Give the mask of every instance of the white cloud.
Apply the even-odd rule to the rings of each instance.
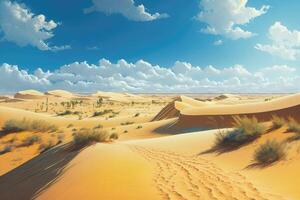
[[[6,0],[2,0],[0,3],[0,38],[2,35],[2,40],[4,40],[15,43],[22,47],[29,45],[36,47],[41,50],[51,50],[56,51],[71,48],[68,45],[60,47],[56,46],[51,47],[46,41],[54,36],[53,31],[59,24],[53,21],[54,20],[47,21],[45,16],[41,14],[40,15],[36,15],[26,8],[24,4],[20,4]]]
[[[239,26],[248,24],[252,20],[266,13],[270,6],[263,6],[259,9],[247,6],[248,0],[201,0],[200,4],[201,10],[197,17],[198,20],[207,24],[206,28],[201,31],[210,34],[218,35],[222,35],[228,38],[235,40],[242,38],[246,38],[253,37],[254,33],[243,29]]]
[[[12,92],[20,90],[29,89],[47,90],[54,89],[64,89],[77,92],[93,92],[99,90],[109,91],[128,92],[290,92],[299,91],[299,86],[300,76],[296,68],[291,67],[284,65],[277,65],[260,69],[256,71],[251,72],[241,65],[235,65],[231,67],[222,68],[218,68],[211,66],[204,67],[194,66],[190,63],[177,61],[174,65],[168,68],[157,65],[153,65],[145,61],[140,60],[135,63],[129,63],[124,60],[120,60],[116,63],[111,63],[109,60],[101,59],[98,64],[90,64],[86,62],[76,62],[66,65],[60,67],[56,70],[46,72],[39,68],[35,70],[32,74],[15,66],[7,64],[0,65],[0,92]]]
[[[216,46],[224,45],[223,44],[223,40],[216,40],[216,42],[215,40],[213,44]]]
[[[120,14],[129,19],[129,20],[138,21],[151,21],[159,19],[168,17],[168,15],[163,13],[163,14],[158,13],[152,14],[151,14],[147,12],[145,7],[143,4],[139,5],[135,5],[135,4],[134,0],[92,0],[93,4],[93,6],[84,10],[84,13],[90,13],[96,11],[102,12],[108,14]]]
[[[288,60],[296,60],[300,55],[300,31],[296,30],[290,30],[285,26],[280,23],[282,22],[275,22],[269,29],[269,37],[272,43],[273,44],[259,44],[259,43],[255,45],[255,48],[264,52],[266,52],[274,56],[275,56]]]

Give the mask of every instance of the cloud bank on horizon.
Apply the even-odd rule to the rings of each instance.
[[[32,73],[19,69],[16,65],[2,64],[0,67],[0,92],[4,93],[28,89],[34,89],[44,91],[54,89],[63,89],[76,92],[94,92],[100,90],[108,91],[145,93],[160,92],[186,93],[191,92],[241,92],[245,93],[258,92],[292,92],[297,91],[297,84],[300,80],[300,76],[296,75],[297,69],[284,65],[277,65],[260,69],[260,70],[253,72],[248,71],[245,67],[238,65],[221,69],[210,66],[205,67],[193,66],[189,63],[177,61],[172,67],[168,68],[156,65],[140,60],[135,63],[129,63],[124,60],[120,60],[116,63],[112,63],[108,60],[102,58],[97,65],[84,62],[76,62],[62,66],[54,71],[44,71],[39,68]]]

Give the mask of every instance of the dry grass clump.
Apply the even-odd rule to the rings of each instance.
[[[55,146],[55,144],[53,140],[49,140],[46,142],[44,142],[39,145],[39,149],[40,153],[42,153],[50,149]]]
[[[272,129],[278,129],[282,127],[286,122],[284,118],[281,118],[275,115],[273,116],[272,117]]]
[[[100,129],[83,129],[79,131],[74,133],[73,138],[73,142],[75,145],[76,146],[85,146],[93,143],[100,142],[108,142],[109,140],[109,136],[108,132],[105,131]]]
[[[6,121],[2,129],[5,133],[17,132],[26,131],[35,131],[44,132],[49,131],[53,132],[58,130],[57,126],[48,123],[48,122],[41,120],[29,120],[25,118],[21,120],[12,119],[7,121]]]
[[[280,160],[284,158],[286,154],[285,150],[285,146],[281,143],[280,143],[275,140],[271,140],[273,141],[268,141],[265,143],[259,146],[255,151],[254,156],[254,160],[259,164],[264,164],[264,165],[273,163]]]
[[[41,141],[41,140],[40,136],[34,135],[30,136],[29,136],[25,138],[19,146],[21,147],[25,147],[30,146]]]
[[[4,147],[2,148],[4,149],[0,150],[0,155],[7,154],[5,153],[11,152],[14,146],[12,144],[8,144]]]
[[[290,117],[289,117],[288,124],[288,131],[298,133],[300,133],[300,125],[294,118]]]
[[[112,133],[109,138],[112,140],[117,140],[119,137],[118,133]]]
[[[260,124],[256,118],[239,117],[235,117],[234,119],[235,123],[235,127],[233,130],[227,131],[220,131],[217,135],[215,142],[215,147],[220,148],[230,148],[237,147],[250,142],[261,136],[266,130],[266,128],[261,124]]]

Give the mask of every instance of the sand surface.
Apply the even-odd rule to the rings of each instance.
[[[0,149],[13,139],[16,144],[28,136],[34,134],[40,134],[44,140],[55,138],[59,131],[65,134],[63,142],[51,149],[43,153],[38,152],[38,143],[28,147],[18,147],[7,153],[0,155],[0,189],[1,199],[73,199],[104,199],[117,200],[121,199],[136,200],[145,199],[154,200],[165,199],[174,200],[181,199],[185,200],[202,199],[206,200],[233,199],[240,200],[249,199],[282,199],[295,200],[300,199],[299,185],[300,181],[300,161],[299,157],[300,149],[300,140],[290,141],[294,133],[288,131],[286,125],[279,129],[269,131],[258,139],[251,143],[234,150],[220,153],[211,151],[218,130],[211,126],[212,130],[202,131],[187,128],[192,128],[194,123],[204,126],[208,126],[205,121],[213,121],[215,116],[229,116],[250,114],[257,117],[275,114],[284,115],[298,113],[298,107],[300,98],[299,94],[280,97],[266,96],[256,96],[228,95],[212,97],[200,101],[190,97],[182,96],[176,97],[172,96],[144,95],[140,97],[136,95],[107,93],[99,93],[95,96],[85,96],[86,100],[81,104],[69,109],[73,111],[85,111],[87,116],[80,119],[76,115],[66,116],[58,116],[53,110],[66,108],[61,106],[60,102],[70,101],[75,96],[51,97],[50,102],[54,104],[50,109],[35,111],[37,103],[41,104],[45,100],[33,99],[10,103],[0,103],[0,127],[9,119],[40,119],[59,126],[58,132],[51,133],[35,133],[27,131],[19,133],[11,133],[0,138]],[[119,133],[119,139],[112,142],[94,144],[86,148],[73,150],[72,145],[72,129],[92,128],[101,124],[106,131]],[[258,146],[271,139],[287,143],[287,154],[286,159],[265,167],[256,166],[253,160],[253,153]],[[112,118],[105,116],[91,116],[96,111],[102,111],[109,108],[120,113]],[[109,96],[99,107],[95,108],[91,105],[97,101],[100,96]],[[119,97],[125,95],[131,100],[136,99],[135,103],[120,101]],[[230,125],[229,120],[223,117],[223,121]],[[189,121],[181,116],[190,116]],[[266,122],[266,126],[270,127],[270,122]]]

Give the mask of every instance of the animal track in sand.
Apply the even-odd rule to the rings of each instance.
[[[227,173],[212,163],[202,158],[195,156],[191,156],[179,155],[175,153],[161,150],[134,145],[129,145],[130,148],[141,155],[147,160],[153,164],[156,168],[154,176],[154,182],[163,199],[170,200],[268,200],[273,199],[278,200],[282,200],[283,198],[279,196],[261,192],[250,182],[244,176],[239,173]]]

